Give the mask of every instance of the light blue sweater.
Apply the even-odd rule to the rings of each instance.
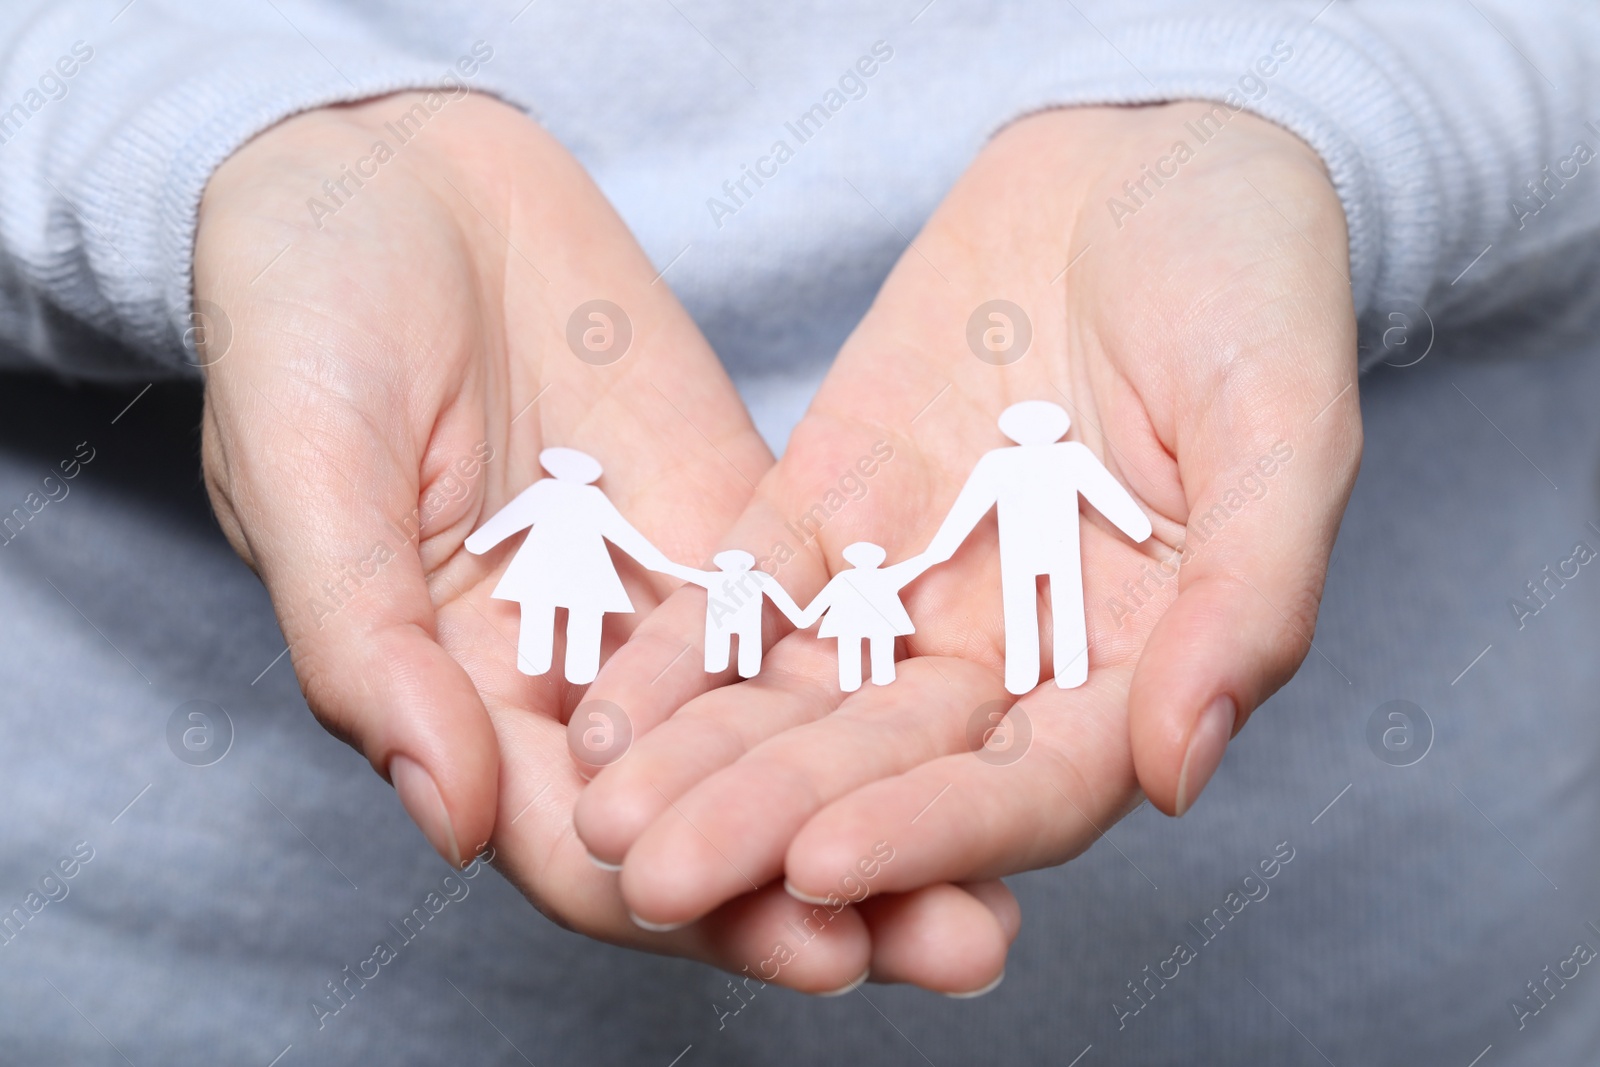
[[[485,56],[467,82],[535,113],[589,168],[689,307],[709,329],[737,378],[775,401],[799,366],[813,378],[832,347],[778,348],[770,302],[751,323],[752,294],[793,289],[818,268],[875,276],[897,233],[913,233],[988,135],[1019,114],[1051,105],[1210,97],[1278,121],[1315,146],[1331,169],[1348,215],[1355,301],[1367,324],[1387,327],[1391,312],[1461,322],[1567,289],[1594,260],[1600,182],[1586,162],[1600,147],[1600,13],[1586,3],[1405,0],[1280,3],[913,3],[875,9],[842,2],[808,2],[767,9],[743,3],[642,0],[602,8],[547,0],[462,4],[372,0],[334,5],[298,0],[108,0],[95,4],[11,0],[0,12],[0,280],[0,332],[10,356],[84,375],[134,377],[180,368],[198,198],[212,170],[247,138],[300,109],[445,81],[460,57]],[[138,358],[103,344],[106,335],[126,342]],[[771,161],[779,141],[793,157]],[[777,172],[757,184],[750,168]]]
[[[1573,951],[1600,921],[1600,721],[1599,582],[1584,570],[1521,618],[1506,606],[1600,521],[1593,334],[1549,340],[1553,320],[1582,312],[1591,331],[1600,204],[1600,17],[1589,5],[1465,0],[1072,3],[736,4],[707,0],[312,3],[307,0],[5,0],[0,28],[0,343],[10,364],[133,382],[124,397],[10,377],[0,389],[0,511],[38,489],[41,470],[77,456],[82,473],[0,552],[0,918],[38,889],[39,910],[0,933],[0,1061],[28,1063],[677,1063],[1198,1063],[1572,1064],[1600,1062],[1600,981]],[[892,262],[990,132],[1023,112],[1056,104],[1210,97],[1278,120],[1323,153],[1346,206],[1369,364],[1396,320],[1436,322],[1439,346],[1419,367],[1371,374],[1362,388],[1369,454],[1335,553],[1314,656],[1240,737],[1196,811],[1177,822],[1142,808],[1074,863],[1014,879],[1026,916],[1005,985],[972,1003],[877,987],[827,1002],[767,989],[745,1004],[708,968],[596,946],[548,924],[497,876],[477,877],[330,1020],[310,1007],[447,873],[378,778],[304,712],[265,593],[211,527],[193,470],[194,393],[160,386],[127,410],[144,381],[182,373],[196,205],[208,175],[237,146],[287,113],[456,77],[531,109],[590,169],[725,359],[769,438],[779,443]],[[176,759],[165,730],[193,699],[225,705],[237,734],[225,759],[201,768]],[[1371,716],[1397,698],[1431,714],[1432,747],[1414,767],[1388,766],[1368,744]],[[1293,854],[1269,882],[1241,880],[1266,859]]]

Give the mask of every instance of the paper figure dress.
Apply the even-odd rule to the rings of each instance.
[[[916,632],[914,625],[899,596],[899,591],[931,564],[921,556],[886,568],[880,566],[887,555],[881,546],[868,542],[856,542],[846,547],[841,555],[853,567],[834,576],[803,611],[796,627],[806,629],[821,617],[817,637],[837,639],[840,688],[845,692],[857,691],[862,684],[861,647],[866,642],[873,685],[887,685],[895,679],[895,638]]]
[[[552,667],[556,608],[567,610],[565,677],[572,684],[588,684],[598,674],[604,614],[631,613],[634,609],[607,548],[608,540],[648,569],[682,576],[683,569],[669,560],[621,515],[602,490],[592,484],[603,473],[599,462],[584,452],[568,448],[548,448],[540,453],[540,463],[551,476],[535,482],[465,540],[466,549],[480,555],[521,530],[529,531],[493,592],[493,598],[519,603],[521,612],[518,652],[518,669],[529,675],[543,675]]]

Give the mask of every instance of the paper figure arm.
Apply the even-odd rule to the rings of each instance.
[[[762,591],[797,628],[803,629],[811,623],[801,624],[805,614],[778,580],[768,574],[760,578]]]
[[[464,543],[467,550],[474,554],[483,554],[514,534],[533,525],[540,517],[538,503],[539,482],[535,482],[516,496],[487,522],[467,538]]]
[[[905,586],[918,577],[940,560],[934,558],[930,550],[896,564],[882,568],[883,572],[891,577],[897,589]]]
[[[798,613],[792,620],[798,630],[804,630],[809,628],[819,620],[831,604],[834,593],[834,583],[839,580],[836,576],[826,585],[818,593],[811,603]]]
[[[701,572],[674,562],[667,557],[635,527],[607,500],[607,513],[603,519],[602,533],[606,538],[643,566],[650,570],[671,575],[685,581],[695,581]]]
[[[1151,536],[1153,529],[1149,518],[1127,491],[1087,447],[1080,444],[1072,451],[1076,461],[1075,482],[1079,491],[1091,505],[1135,542],[1142,542]]]
[[[922,555],[926,567],[948,560],[981,520],[996,503],[998,488],[991,458],[995,454],[991,452],[980,458],[957,497],[945,519]]]

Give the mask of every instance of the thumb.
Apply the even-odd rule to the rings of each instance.
[[[1225,401],[1213,405],[1180,459],[1184,485],[1195,485],[1182,546],[1161,564],[1167,574],[1176,566],[1179,594],[1151,631],[1130,686],[1129,715],[1134,764],[1141,786],[1154,805],[1170,815],[1184,815],[1219,766],[1228,741],[1254,710],[1293,675],[1309,652],[1329,556],[1358,466],[1361,447],[1360,417],[1353,388],[1319,416],[1317,410],[1326,396],[1354,383],[1353,360],[1347,377],[1334,385],[1287,389],[1294,398],[1263,417],[1256,391],[1246,412]]]
[[[378,774],[391,781],[408,813],[440,855],[459,868],[487,843],[493,830],[498,790],[498,746],[490,718],[471,678],[437,641],[435,611],[419,553],[421,459],[414,441],[381,439],[378,427],[402,425],[406,420],[397,411],[363,417],[349,400],[249,370],[245,353],[234,353],[225,387],[214,373],[208,385],[203,440],[206,476],[220,520],[236,547],[263,578],[288,643],[292,662],[310,708],[326,728],[364,754]]]

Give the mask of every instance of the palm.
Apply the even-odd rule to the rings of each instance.
[[[873,889],[900,890],[935,881],[990,877],[1062,861],[1086,847],[1146,791],[1167,811],[1186,807],[1197,788],[1182,777],[1192,715],[1223,689],[1247,710],[1283,682],[1304,653],[1323,570],[1360,445],[1353,402],[1317,416],[1354,379],[1348,287],[1338,273],[1342,217],[1313,157],[1278,151],[1276,129],[1247,127],[1120,231],[1107,224],[1104,202],[1118,175],[1083,174],[1079,159],[1125,160],[1127,112],[1103,119],[1058,114],[1021,124],[982,156],[899,263],[762,490],[770,514],[802,515],[875,440],[891,440],[895,454],[862,500],[839,511],[782,578],[809,595],[852,540],[880,541],[895,561],[923,550],[981,453],[1007,443],[994,428],[997,412],[1018,399],[1052,399],[1073,414],[1075,438],[1086,442],[1153,519],[1155,537],[1137,546],[1087,508],[1081,536],[1090,677],[1076,690],[1053,685],[1048,611],[1042,635],[1043,683],[1014,708],[1002,685],[1004,647],[995,520],[980,523],[951,562],[931,570],[905,593],[918,632],[906,639],[897,684],[840,699],[829,648],[806,633],[784,638],[769,657],[782,675],[700,697],[644,742],[631,765],[608,771],[579,808],[579,829],[627,858],[622,888],[634,908],[651,915],[695,915],[733,890],[727,867],[785,878],[804,894],[817,894],[872,841],[894,841],[898,856]],[[977,358],[966,342],[969,315],[998,296],[1025,308],[1033,330],[1027,354],[1002,366]],[[662,765],[710,749],[726,758],[704,757],[669,812],[647,820],[637,781],[674,777]],[[1206,519],[1225,500],[1282,440],[1295,458],[1259,498]],[[1187,546],[1181,581],[1156,567]],[[978,759],[971,753],[1008,710],[1005,726]],[[745,740],[737,749],[719,742],[733,719]],[[756,817],[737,797],[771,798]]]
[[[586,449],[608,469],[600,484],[621,511],[673,560],[705,559],[772,461],[710,349],[581,168],[526,120],[500,105],[470,97],[454,109],[319,228],[307,224],[303,195],[326,165],[370,144],[371,124],[406,106],[395,100],[305,115],[264,136],[231,159],[209,186],[197,250],[198,296],[232,320],[232,350],[208,352],[205,471],[224,530],[269,587],[310,705],[326,725],[361,748],[380,774],[392,775],[411,813],[445,857],[458,862],[492,844],[502,871],[551,917],[601,939],[698,957],[734,970],[764,960],[787,921],[800,921],[802,908],[779,890],[752,893],[685,931],[650,935],[630,921],[612,876],[593,866],[571,831],[571,812],[583,783],[568,752],[564,723],[586,694],[555,671],[533,678],[516,669],[517,606],[491,596],[520,535],[481,558],[464,551],[466,536],[539,475],[538,452],[551,443]],[[778,980],[805,989],[833,989],[858,975],[872,955],[914,938],[924,917],[866,923],[851,909]],[[605,643],[614,649],[675,583],[621,560],[635,614],[606,616]],[[568,329],[575,310],[600,296],[613,304],[593,324],[613,330],[575,347]],[[399,767],[409,760],[427,779],[408,797]],[[284,248],[266,267],[243,252]]]

